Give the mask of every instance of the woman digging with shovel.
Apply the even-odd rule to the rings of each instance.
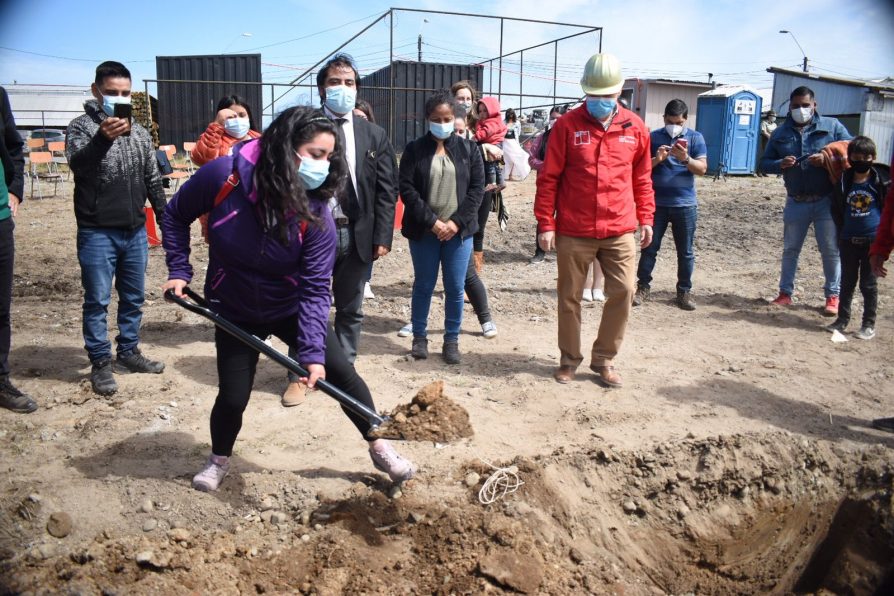
[[[190,263],[190,225],[200,216],[208,212],[209,265],[205,285],[206,300],[213,311],[259,339],[274,334],[293,349],[308,375],[301,380],[312,388],[318,380],[326,379],[374,411],[374,405],[368,387],[345,357],[333,334],[327,331],[330,299],[329,288],[336,247],[335,226],[327,204],[345,173],[344,147],[338,142],[335,125],[318,110],[296,106],[283,112],[274,120],[262,138],[236,145],[232,156],[219,158],[200,169],[168,203],[162,225],[169,277],[163,288],[182,298],[194,272]],[[229,471],[229,459],[242,424],[242,416],[250,397],[260,352],[218,327],[215,334],[219,390],[210,418],[212,452],[204,468],[193,479],[193,488],[204,491],[215,491]],[[369,440],[369,452],[374,465],[396,482],[407,480],[416,472],[413,464],[395,452],[386,440]],[[345,412],[366,440],[370,427],[369,421],[346,408]]]

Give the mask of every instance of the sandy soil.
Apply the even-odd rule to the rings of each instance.
[[[15,381],[41,403],[40,411],[26,416],[0,411],[0,593],[321,593],[471,593],[486,592],[638,594],[810,592],[881,593],[894,583],[893,436],[869,428],[871,418],[894,415],[894,283],[881,282],[877,339],[833,344],[820,313],[822,279],[818,253],[809,239],[802,257],[796,306],[782,310],[767,304],[775,294],[782,233],[783,184],[776,178],[699,180],[700,211],[695,282],[698,311],[686,313],[672,305],[675,270],[674,244],[665,242],[656,271],[652,302],[635,309],[617,365],[626,382],[623,390],[602,390],[584,368],[573,383],[560,387],[550,376],[557,362],[555,260],[531,266],[533,176],[505,193],[511,218],[506,233],[490,225],[484,276],[500,335],[484,339],[470,308],[462,328],[463,365],[447,367],[439,357],[443,312],[441,296],[434,298],[429,361],[408,360],[410,341],[395,334],[408,317],[412,270],[405,240],[396,236],[393,254],[376,265],[358,366],[383,412],[408,403],[422,386],[442,379],[449,400],[467,411],[474,436],[446,442],[408,441],[396,446],[421,467],[418,478],[399,488],[373,469],[362,440],[333,400],[318,392],[297,408],[283,409],[277,400],[286,376],[278,365],[262,358],[231,475],[214,495],[193,491],[189,482],[209,450],[208,416],[217,390],[212,327],[205,319],[161,300],[160,287],[166,277],[162,249],[151,250],[142,338],[145,352],[167,364],[165,374],[119,376],[120,393],[108,399],[92,395],[80,328],[81,296],[70,183],[62,196],[26,202],[18,217],[11,362]],[[479,504],[479,490],[496,468],[509,469],[524,484],[489,505]],[[584,308],[585,348],[594,338],[602,306],[590,302]],[[203,245],[194,240],[194,263],[199,271],[207,259]]]

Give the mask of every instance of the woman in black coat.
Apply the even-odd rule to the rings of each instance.
[[[478,209],[483,198],[484,180],[483,160],[476,146],[454,134],[455,104],[452,94],[445,90],[437,92],[426,101],[425,111],[429,132],[407,145],[400,163],[400,193],[405,206],[401,233],[408,238],[415,276],[411,307],[411,319],[413,331],[412,355],[419,360],[428,357],[427,325],[432,296],[440,268],[444,274],[445,310],[443,357],[448,364],[458,364],[460,360],[458,341],[463,311],[463,288],[472,248],[472,237],[478,229]]]

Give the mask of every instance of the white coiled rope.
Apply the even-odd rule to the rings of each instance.
[[[485,481],[478,494],[479,502],[485,505],[488,505],[505,496],[518,490],[519,487],[525,483],[519,479],[516,466],[504,468],[497,467],[480,458],[478,459],[493,469],[494,471]]]

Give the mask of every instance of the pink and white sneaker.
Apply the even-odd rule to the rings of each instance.
[[[228,473],[230,465],[229,462],[229,457],[211,454],[204,468],[197,474],[193,477],[192,484],[194,489],[204,492],[209,492],[216,491],[222,481]]]
[[[398,483],[406,481],[414,477],[417,470],[413,463],[396,452],[386,440],[380,439],[369,442],[369,453],[375,468],[378,470],[387,474],[393,482]]]

